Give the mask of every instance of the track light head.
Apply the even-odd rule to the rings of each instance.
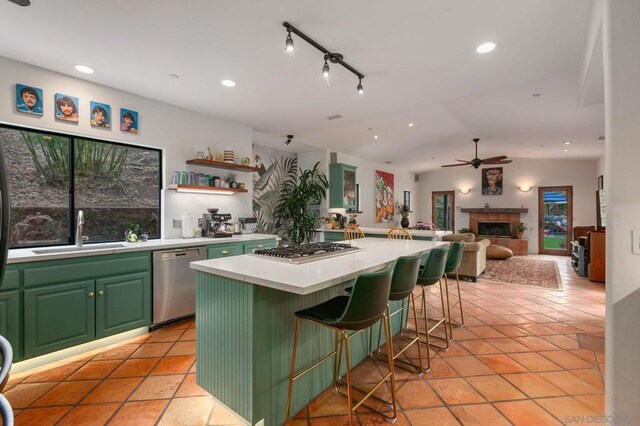
[[[291,32],[292,31],[288,30],[288,34],[286,40],[285,46],[285,50],[288,52],[293,52],[294,50],[294,42],[291,36]]]
[[[361,83],[361,81],[363,80],[359,79],[359,83],[357,87],[357,90],[359,94],[363,94],[364,93],[364,89]]]
[[[284,146],[289,146],[291,142],[294,137],[294,135],[287,135],[287,139],[284,144],[286,145]]]
[[[324,63],[322,70],[322,76],[326,78],[328,78],[330,74],[330,68],[326,57]]]

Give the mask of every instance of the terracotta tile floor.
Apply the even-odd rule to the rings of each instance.
[[[577,420],[575,416],[595,416],[604,414],[604,357],[597,344],[604,335],[604,286],[576,276],[567,259],[545,256],[529,256],[538,259],[557,260],[564,285],[563,290],[551,290],[535,287],[461,282],[465,308],[465,328],[454,328],[454,339],[448,352],[432,350],[432,370],[421,379],[406,370],[396,368],[399,411],[397,425],[554,425]],[[186,320],[101,352],[86,354],[48,370],[12,376],[5,394],[15,409],[17,425],[51,424],[70,425],[176,425],[232,425],[242,423],[195,383],[195,325],[193,320]],[[328,389],[296,415],[291,425],[339,425],[348,424],[346,400]],[[384,364],[365,359],[354,371],[354,382],[374,383],[385,371]],[[386,423],[361,406],[356,416],[361,425]],[[438,294],[429,295],[430,315],[437,316]],[[406,357],[415,362],[417,350],[406,351]],[[391,390],[386,386],[378,390],[379,396],[388,396]],[[588,342],[582,349],[579,342]]]

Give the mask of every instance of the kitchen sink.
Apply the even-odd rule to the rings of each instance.
[[[80,247],[76,246],[60,247],[51,248],[37,249],[31,250],[36,254],[54,254],[74,252],[81,252],[99,250],[107,249],[120,248],[125,247],[125,244],[121,243],[109,243],[105,244],[91,244]]]

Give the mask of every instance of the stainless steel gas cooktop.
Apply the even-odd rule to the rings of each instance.
[[[254,254],[274,260],[297,264],[305,263],[351,253],[362,249],[358,247],[354,247],[347,243],[338,243],[318,242],[299,245],[284,245],[276,248],[255,250]]]

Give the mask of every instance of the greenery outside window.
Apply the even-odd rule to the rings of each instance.
[[[123,241],[126,230],[135,228],[148,234],[150,238],[160,238],[161,151],[117,143],[3,125],[0,129],[0,138],[6,158],[11,200],[10,248],[17,248],[73,244],[75,240],[75,222],[78,210],[83,210],[85,217],[83,234],[89,237],[87,243],[115,241]]]

